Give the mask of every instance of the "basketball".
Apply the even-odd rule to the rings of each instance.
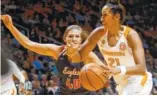
[[[102,88],[106,87],[106,85],[108,81],[108,77],[105,73],[104,75],[104,68],[97,64],[91,63],[86,65],[81,69],[80,76],[80,81],[83,87],[88,90],[92,91],[96,91]]]

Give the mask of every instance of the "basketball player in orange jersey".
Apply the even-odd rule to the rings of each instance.
[[[56,66],[59,72],[60,76],[60,81],[59,88],[55,94],[65,95],[72,94],[70,95],[89,94],[93,94],[93,92],[91,92],[83,88],[80,83],[79,78],[80,71],[84,64],[93,63],[99,64],[103,64],[99,59],[93,52],[90,52],[86,57],[82,58],[79,53],[82,50],[78,50],[78,49],[81,44],[85,39],[87,35],[85,33],[80,27],[76,25],[72,25],[67,28],[64,34],[63,38],[66,44],[65,46],[60,46],[53,44],[42,44],[31,41],[25,36],[20,32],[18,30],[12,23],[12,20],[10,16],[8,15],[2,15],[1,19],[2,17],[3,22],[13,35],[19,42],[22,45],[26,48],[36,53],[53,57],[56,61]],[[103,66],[105,65],[101,65]]]
[[[83,44],[82,43],[81,49],[84,49],[81,52],[82,57],[87,55],[90,51],[92,51],[94,47],[98,44],[98,46],[105,60],[109,66],[110,70],[117,85],[116,90],[117,88],[118,94],[127,95],[143,95],[141,94],[146,95],[150,94],[152,87],[152,77],[151,73],[147,72],[145,60],[144,50],[139,36],[137,32],[131,28],[123,25],[121,24],[124,18],[125,14],[125,10],[120,3],[116,2],[113,2],[114,0],[111,1],[106,4],[102,9],[102,15],[101,19],[103,26],[101,26],[95,29],[89,36]]]

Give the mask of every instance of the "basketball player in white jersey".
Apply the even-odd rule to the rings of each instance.
[[[1,93],[0,91],[1,95],[16,95],[17,93],[17,92],[14,81],[13,80],[13,75],[15,75],[18,79],[20,82],[20,83],[24,84],[25,80],[25,78],[17,66],[14,62],[10,60],[5,58],[3,54],[1,56]]]
[[[121,24],[125,15],[125,10],[120,3],[116,2],[111,2],[111,1],[105,5],[102,9],[102,15],[101,19],[103,26],[96,28],[90,35],[85,42],[81,48],[84,49],[81,53],[82,58],[83,57],[91,51],[92,51],[94,47],[98,44],[99,49],[108,65],[110,70],[117,85],[116,89],[118,92],[118,94],[125,95],[149,95],[151,91],[152,87],[152,77],[151,73],[147,72],[145,60],[144,50],[139,36],[137,32],[131,28],[126,26],[122,25]]]

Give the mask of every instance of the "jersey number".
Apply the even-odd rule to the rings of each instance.
[[[110,66],[114,66],[113,65],[116,61],[116,65],[119,66],[120,66],[120,62],[118,58],[108,58],[109,64]]]
[[[73,81],[74,82],[70,83],[70,78],[67,78],[66,82],[66,86],[70,89],[77,89],[81,87],[80,80],[78,79],[73,79]]]

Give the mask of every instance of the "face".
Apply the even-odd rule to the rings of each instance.
[[[117,21],[116,15],[113,14],[108,6],[104,6],[102,10],[102,12],[101,21],[104,26],[110,29],[115,25],[116,19]]]
[[[68,32],[66,38],[65,36],[65,41],[66,45],[71,47],[74,48],[78,48],[80,45],[82,41],[81,35],[81,31],[77,29],[73,29]]]

